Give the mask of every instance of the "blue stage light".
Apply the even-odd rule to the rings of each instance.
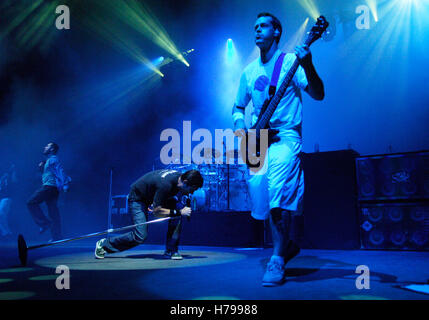
[[[152,64],[153,62],[153,65],[158,66],[163,62],[165,58],[162,56],[159,57],[154,60],[153,60]]]
[[[232,39],[229,38],[227,41],[226,52],[226,61],[228,64],[233,62],[236,56],[235,48],[233,43]]]

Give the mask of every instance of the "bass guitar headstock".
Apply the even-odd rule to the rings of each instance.
[[[305,43],[305,44],[309,46],[314,42],[319,39],[326,30],[328,28],[329,24],[325,17],[324,16],[320,16],[317,20],[315,24],[311,29],[307,36]]]

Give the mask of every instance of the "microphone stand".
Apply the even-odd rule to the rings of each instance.
[[[230,209],[230,174],[229,169],[230,171],[229,164],[227,159],[226,150],[226,146],[224,141],[223,140],[224,158],[226,160],[227,172],[227,211],[231,210]]]

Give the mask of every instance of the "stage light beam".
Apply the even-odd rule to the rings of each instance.
[[[231,64],[233,63],[236,58],[236,52],[234,44],[232,40],[233,39],[228,39],[226,45],[226,63]]]
[[[375,22],[378,22],[378,20],[377,4],[376,0],[366,0],[366,2],[369,8],[371,13],[373,16]]]
[[[283,51],[286,52],[294,52],[295,47],[298,45],[302,44],[302,43],[306,30],[309,20],[307,17],[298,30],[289,40],[285,45]]]
[[[427,45],[427,32],[429,25],[426,18],[429,14],[429,6],[422,5],[423,1],[392,0],[378,3],[378,15],[379,21],[371,32],[354,32],[339,48],[342,58],[348,61],[347,73],[360,79],[363,84],[371,84],[376,77],[380,82],[387,81],[394,83],[397,88],[389,94],[394,96],[397,103],[394,107],[401,108],[408,95],[407,87],[409,87],[411,70],[408,62],[416,49],[423,50]],[[390,75],[394,72],[396,77],[384,76]],[[392,58],[400,56],[400,59]],[[424,0],[427,4],[429,0]],[[359,55],[354,53],[359,51]]]
[[[298,2],[310,16],[312,18],[313,18],[315,22],[320,15],[321,15],[319,10],[313,0],[298,0]]]
[[[190,66],[182,54],[171,39],[166,31],[161,24],[147,6],[134,0],[127,1],[122,1],[108,2],[113,7],[112,11],[124,22],[141,34],[148,38],[153,42],[169,53],[188,67]]]
[[[28,49],[30,49],[37,45],[46,35],[51,28],[54,21],[54,17],[52,14],[59,2],[54,1],[53,3],[47,4],[40,8],[39,12],[37,14],[33,15],[27,27],[28,28],[22,28],[20,33],[18,35],[18,40],[22,46],[27,46]]]
[[[164,74],[147,58],[143,54],[142,50],[121,26],[112,21],[109,23],[105,23],[103,17],[98,14],[90,15],[84,17],[87,19],[83,19],[82,22],[88,29],[94,31],[101,37],[99,38],[111,44],[113,48],[128,55],[140,63],[146,66],[151,70],[163,78]]]
[[[1,33],[0,38],[4,37],[11,34],[16,40],[18,45],[25,50],[30,50],[37,46],[41,47],[42,43],[46,45],[55,33],[52,24],[55,19],[55,7],[59,4],[58,0],[49,2],[45,2],[42,0],[37,0],[30,4],[18,4],[10,2],[4,3],[2,7],[2,12],[4,16],[11,16],[13,17]]]

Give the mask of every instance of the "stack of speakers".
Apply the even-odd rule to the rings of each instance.
[[[359,221],[357,209],[355,158],[360,155],[354,150],[339,150],[337,151],[306,153],[302,153],[302,161],[304,172],[305,187],[303,213],[303,219],[295,221],[295,234],[298,239],[302,237],[301,247],[311,249],[324,249],[351,250],[360,248],[359,229]]]
[[[425,250],[429,250],[429,152],[414,152],[412,153],[396,154],[377,156],[360,157],[356,158],[356,166],[358,190],[358,199],[361,247],[367,249]]]

